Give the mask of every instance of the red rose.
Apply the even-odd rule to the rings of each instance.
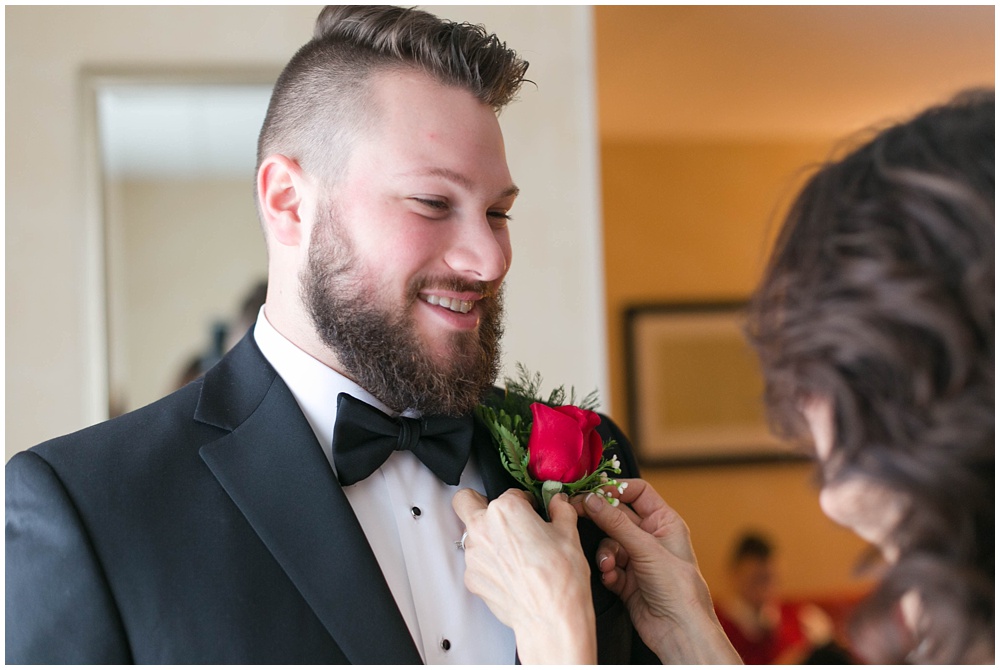
[[[603,455],[603,443],[595,429],[600,422],[600,417],[594,412],[573,406],[550,407],[541,403],[534,403],[530,406],[533,418],[528,447],[528,473],[538,481],[574,482],[595,471],[600,465]]]

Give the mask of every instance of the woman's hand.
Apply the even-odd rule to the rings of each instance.
[[[596,660],[596,629],[587,561],[580,547],[576,512],[563,495],[555,496],[549,507],[551,522],[544,521],[533,507],[530,496],[524,491],[510,490],[488,504],[479,493],[464,488],[453,498],[453,507],[466,526],[465,551],[466,566],[465,583],[469,590],[482,598],[500,621],[514,630],[521,663],[572,664],[594,664]]]
[[[635,626],[645,643],[666,663],[690,663],[739,664],[741,660],[724,633],[715,614],[708,588],[698,569],[685,522],[656,492],[648,483],[640,479],[631,479],[619,498],[623,504],[613,507],[598,495],[590,494],[582,501],[575,501],[578,511],[592,519],[608,536],[599,547],[597,561],[604,585],[618,595],[626,605]]]

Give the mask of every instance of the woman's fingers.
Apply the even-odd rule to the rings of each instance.
[[[477,514],[485,511],[487,507],[487,501],[482,495],[471,489],[461,489],[454,496],[452,502],[453,509],[459,517],[467,526]]]
[[[553,524],[564,532],[571,528],[575,529],[579,518],[576,511],[565,494],[560,493],[550,500],[548,512],[550,520]]]
[[[639,528],[653,536],[674,555],[688,562],[696,563],[690,540],[689,529],[680,515],[666,503],[656,490],[647,482],[641,479],[624,479],[628,485],[619,496],[620,501],[630,506],[641,519],[638,523]],[[616,515],[604,512],[603,517],[607,523],[613,522]],[[594,512],[602,512],[594,505]],[[601,527],[611,535],[608,528]],[[633,532],[632,537],[641,537]]]
[[[596,560],[598,569],[601,574],[601,578],[603,585],[617,595],[621,595],[625,582],[625,569],[628,564],[628,554],[613,538],[604,538],[598,548]]]
[[[617,557],[620,547],[618,543],[611,538],[604,538],[599,545],[596,557],[598,568],[603,572],[607,572],[613,570],[617,565]]]
[[[648,534],[636,524],[623,509],[621,505],[613,506],[606,501],[602,496],[595,494],[590,494],[585,497],[584,503],[588,517],[607,534],[626,547],[632,542],[639,541]]]
[[[618,481],[628,484],[617,497],[623,502],[631,506],[639,516],[646,518],[667,504],[649,483],[641,479],[624,479]]]
[[[609,537],[602,540],[599,546],[596,557],[597,565],[600,571],[604,573],[612,572],[616,569],[623,569],[627,567],[629,562],[629,556],[627,551],[615,540]]]

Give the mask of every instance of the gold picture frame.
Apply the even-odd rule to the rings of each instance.
[[[654,465],[702,465],[801,460],[804,456],[787,443],[773,436],[768,427],[762,400],[763,384],[756,357],[742,333],[745,302],[720,302],[699,304],[658,304],[634,306],[626,310],[625,319],[628,406],[631,432],[636,453],[642,463]]]

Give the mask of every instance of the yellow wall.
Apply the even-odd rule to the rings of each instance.
[[[770,236],[778,224],[775,209],[795,191],[804,165],[824,159],[830,144],[679,142],[642,144],[602,143],[605,270],[611,369],[612,401],[616,417],[625,417],[624,379],[623,310],[631,304],[654,301],[681,302],[741,299],[749,295],[766,260]]]
[[[824,159],[833,143],[727,142],[676,142],[650,144],[606,143],[602,145],[603,190],[612,401],[617,420],[627,426],[623,329],[624,310],[631,304],[647,302],[691,302],[747,298],[759,276],[771,241],[790,198],[802,182],[804,167]],[[784,586],[787,592],[802,595],[857,591],[861,584],[851,572],[865,544],[825,518],[819,507],[810,464],[645,469],[645,475],[688,522],[700,564],[714,594],[725,592],[724,561],[733,538],[746,526],[762,530],[774,537],[782,558]]]
[[[612,415],[627,426],[623,329],[624,310],[634,303],[742,300],[749,296],[759,276],[781,217],[803,178],[802,167],[824,160],[837,141],[867,126],[905,117],[966,87],[994,84],[994,7],[867,6],[597,6],[595,10],[597,97],[601,136],[606,296]],[[866,546],[849,531],[835,527],[820,511],[810,463],[647,469],[644,474],[688,522],[703,571],[716,596],[727,590],[723,562],[736,532],[749,525],[773,534],[783,558],[785,592],[802,596],[857,592],[865,584],[852,578],[852,568]]]
[[[787,595],[799,597],[854,596],[866,590],[871,578],[859,576],[855,568],[868,546],[850,531],[836,525],[822,514],[812,481],[813,465],[808,463],[726,467],[664,468],[645,470],[644,475],[664,498],[678,511],[688,524],[699,565],[714,597],[719,597],[729,591],[726,564],[733,540],[741,531],[752,529],[766,533],[776,543],[779,571],[779,589]]]

